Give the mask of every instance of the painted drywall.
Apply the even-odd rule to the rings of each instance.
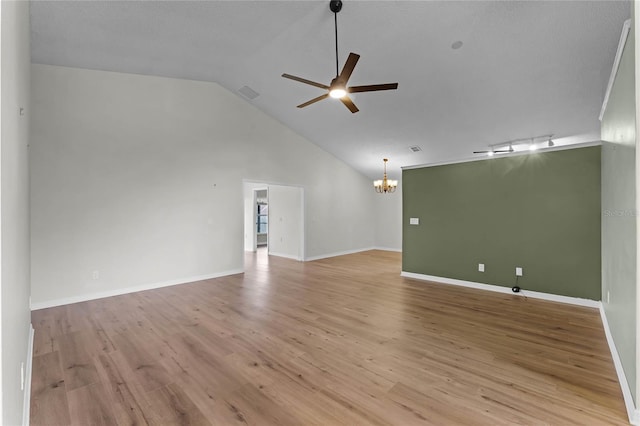
[[[31,162],[32,298],[36,306],[77,297],[232,271],[243,270],[244,243],[243,180],[298,185],[305,190],[306,253],[313,257],[374,246],[371,184],[367,178],[217,84],[33,64],[32,69],[32,106],[33,110]]]
[[[636,155],[635,104],[635,53],[633,27],[628,36],[601,125],[602,153],[602,294],[603,306],[615,345],[620,357],[631,392],[635,396],[636,374],[636,246],[637,242],[636,215],[636,176],[635,159]]]
[[[301,260],[303,259],[301,243],[303,236],[303,190],[299,187],[276,185],[269,185],[268,191],[269,203],[269,237],[268,246],[269,254],[276,255]]]
[[[389,178],[398,180],[398,187],[394,193],[388,194],[376,194],[374,205],[374,209],[376,220],[375,234],[376,248],[397,251],[402,251],[402,183],[398,176],[389,176]]]
[[[30,80],[29,17],[29,2],[2,1],[1,6],[1,57],[0,61],[1,97],[0,124],[1,128],[0,167],[0,203],[1,207],[0,216],[1,299],[2,395],[2,425],[22,425],[25,392],[21,390],[21,364],[29,365],[28,355],[30,324],[30,314],[29,297],[30,293],[29,240],[29,172],[28,155],[30,108],[29,101]],[[23,115],[19,114],[22,107]]]
[[[636,28],[636,23],[640,21],[640,7],[636,7],[636,2],[631,2],[631,28],[633,28],[634,41],[635,47],[634,52],[635,60],[636,106],[636,129],[640,119],[640,82],[640,32]],[[635,406],[640,408],[640,376],[640,369],[637,368],[640,363],[640,316],[636,315],[636,319],[635,323],[636,327],[636,356],[635,365],[636,367]],[[640,215],[636,215],[636,301],[635,312],[640,311],[640,292],[637,291],[637,283],[640,282],[640,271],[637,266],[640,264],[640,239],[637,232],[640,228]],[[640,212],[640,175],[636,172],[636,212]],[[636,148],[636,170],[640,169],[640,153]],[[636,421],[640,421],[640,412],[636,407],[635,415]],[[638,135],[636,131],[636,144],[638,139]]]
[[[421,274],[510,287],[516,284],[515,267],[522,267],[524,274],[517,282],[522,289],[573,297],[600,300],[601,283],[600,252],[600,146],[538,153],[403,171],[403,271]],[[419,225],[409,225],[410,217],[420,218]],[[485,264],[485,272],[478,272],[478,263]]]
[[[635,418],[636,422],[640,421],[640,410],[636,407],[640,407],[640,371],[637,367],[640,363],[640,316],[636,314],[640,309],[640,292],[637,291],[637,283],[640,282],[640,269],[637,267],[640,263],[640,215],[636,214],[636,307],[635,305],[636,319],[635,323],[636,331],[635,341],[636,343],[636,353],[635,364],[636,368],[635,389]],[[631,26],[633,29],[635,65],[635,101],[636,127],[640,122],[640,32],[636,28],[640,20],[640,7],[636,7],[636,2],[631,2],[632,14],[631,12],[632,20]],[[640,212],[640,174],[636,173],[635,179],[636,185],[636,212]],[[636,170],[640,170],[640,153],[636,148]],[[636,142],[637,144],[638,135],[636,131]]]

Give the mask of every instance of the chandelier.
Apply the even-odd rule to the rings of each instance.
[[[375,180],[373,183],[376,192],[381,193],[391,193],[395,192],[398,184],[398,180],[391,180],[387,179],[387,174],[386,165],[389,159],[383,159],[384,163],[384,172],[382,180]]]

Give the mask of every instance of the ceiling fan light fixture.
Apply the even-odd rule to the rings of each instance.
[[[332,88],[329,93],[330,97],[337,99],[344,97],[346,94],[347,93],[345,89],[341,87],[334,87],[336,88]]]

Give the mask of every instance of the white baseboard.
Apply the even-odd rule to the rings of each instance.
[[[81,302],[120,295],[171,286],[191,283],[204,280],[243,273],[244,269],[235,269],[206,275],[196,276],[143,285],[116,289],[102,292],[98,292],[40,302],[32,303],[31,308],[32,311],[42,309]]]
[[[24,382],[23,409],[23,413],[22,422],[23,426],[28,426],[30,423],[30,402],[31,384],[32,374],[33,356],[34,334],[34,329],[31,323],[29,326],[28,346],[26,358],[26,367],[24,375],[25,384]]]
[[[425,281],[466,287],[514,295],[524,297],[528,297],[569,304],[588,307],[597,308],[601,306],[600,302],[595,300],[572,297],[539,292],[526,290],[522,290],[518,293],[512,293],[511,287],[507,287],[474,282],[455,279],[443,277],[433,276],[402,271],[401,276]]]
[[[297,256],[294,256],[292,255],[275,252],[271,252],[271,251],[267,254],[270,256],[274,256],[281,257],[298,261],[302,260]]]
[[[601,302],[599,309],[606,337],[619,381],[628,415],[629,421],[632,425],[639,425],[640,417],[636,408],[630,388],[623,369],[622,363],[610,330],[604,307]]]
[[[397,252],[402,252],[402,249],[400,248],[382,247],[377,246],[372,249],[377,250],[386,251]]]
[[[327,254],[316,256],[307,257],[306,256],[305,261],[312,261],[317,260],[334,257],[358,253],[366,251],[374,250],[376,248],[372,247],[367,247],[369,248],[364,248],[345,251],[329,253]]]

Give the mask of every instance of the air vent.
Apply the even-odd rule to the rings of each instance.
[[[238,90],[243,96],[250,100],[252,100],[258,97],[260,95],[256,91],[251,88],[247,86],[244,86]]]
[[[408,148],[413,152],[418,152],[422,151],[421,147],[417,146],[412,146]]]

